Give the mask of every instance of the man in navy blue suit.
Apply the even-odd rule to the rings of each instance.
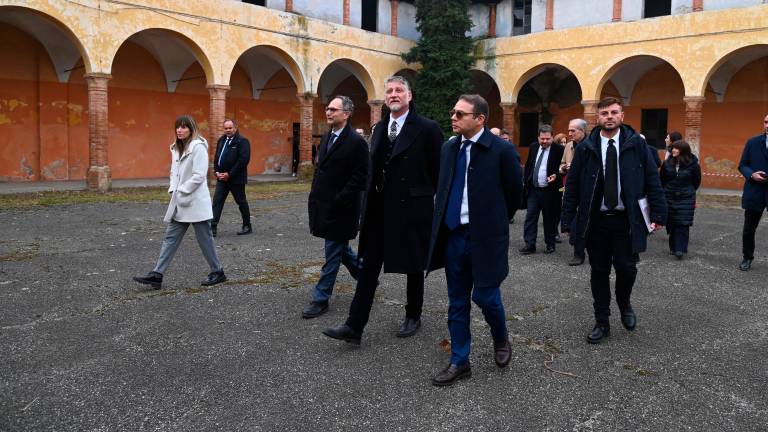
[[[750,269],[754,258],[755,238],[755,232],[764,211],[768,205],[768,114],[763,119],[764,133],[747,140],[738,168],[745,178],[742,200],[742,207],[745,211],[742,242],[743,246],[743,259],[739,267],[743,272]]]
[[[506,326],[506,319],[499,286],[508,274],[509,222],[521,199],[522,186],[519,157],[514,145],[494,135],[485,128],[489,110],[488,104],[480,95],[462,95],[451,112],[452,129],[457,135],[442,145],[438,185],[429,251],[428,272],[445,266],[449,302],[448,323],[451,340],[451,357],[449,365],[433,378],[433,385],[446,386],[454,384],[457,380],[471,376],[469,357],[471,344],[470,317],[471,299],[478,305],[491,329],[496,364],[502,368],[508,365],[511,357],[511,347]]]

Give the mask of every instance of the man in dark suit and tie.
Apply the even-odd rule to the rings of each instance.
[[[559,168],[564,149],[562,145],[553,142],[552,129],[551,125],[542,125],[539,129],[537,142],[531,144],[528,158],[524,169],[525,193],[527,204],[527,211],[524,226],[524,239],[525,245],[519,250],[523,254],[531,254],[536,252],[536,243],[538,227],[539,214],[543,212],[543,226],[546,248],[545,253],[554,253],[557,233],[557,220],[560,213],[562,196],[560,190],[562,186],[562,179]]]
[[[489,110],[487,102],[480,95],[461,95],[451,113],[452,129],[457,135],[442,146],[439,180],[431,235],[428,271],[444,267],[449,300],[448,325],[451,338],[451,356],[449,365],[433,378],[433,385],[446,386],[471,375],[470,356],[471,341],[470,324],[471,300],[479,306],[490,328],[493,341],[495,363],[502,368],[508,365],[511,358],[511,347],[506,326],[506,317],[501,297],[500,284],[508,275],[509,221],[521,200],[522,186],[519,157],[514,145],[494,135],[485,128]]]
[[[314,318],[326,312],[338,272],[341,264],[346,266],[353,278],[357,279],[360,269],[360,264],[357,256],[349,245],[349,240],[354,239],[358,231],[361,201],[366,182],[368,170],[368,146],[364,139],[351,129],[348,121],[354,110],[353,100],[346,96],[336,96],[329,103],[325,110],[326,118],[331,129],[322,139],[317,163],[308,200],[309,224],[311,235],[325,239],[325,263],[322,268],[320,278],[314,290],[312,302],[302,312],[303,318]]]
[[[755,233],[763,212],[768,206],[768,114],[763,119],[764,133],[747,140],[738,168],[745,178],[742,199],[742,207],[745,211],[742,240],[743,246],[743,259],[739,266],[740,270],[745,271],[750,269],[754,258],[755,240]]]
[[[622,124],[624,115],[620,99],[604,98],[598,104],[598,127],[594,128],[587,139],[577,147],[567,176],[561,223],[563,232],[569,232],[572,245],[585,240],[591,271],[590,281],[594,307],[595,325],[587,337],[588,343],[599,343],[610,334],[610,276],[612,264],[616,274],[615,293],[623,327],[631,331],[636,327],[636,317],[630,299],[636,278],[639,253],[645,251],[649,230],[640,207],[640,199],[646,199],[649,207],[650,229],[657,230],[666,222],[667,206],[658,171],[645,142],[630,126]]]
[[[430,230],[439,165],[439,154],[443,136],[437,123],[417,114],[411,104],[412,94],[408,83],[403,77],[393,76],[386,80],[385,101],[390,113],[375,126],[371,139],[371,171],[366,189],[361,224],[359,250],[363,265],[347,320],[344,324],[322,331],[326,336],[356,344],[360,343],[363,330],[368,321],[382,267],[385,273],[407,274],[407,300],[404,319],[397,333],[398,338],[413,336],[420,327],[424,288],[424,272],[426,265]]]
[[[217,226],[219,222],[225,201],[229,193],[231,192],[239,208],[242,219],[242,228],[236,235],[250,234],[252,230],[249,207],[245,193],[245,186],[247,182],[247,168],[250,158],[250,144],[247,138],[240,135],[234,120],[226,119],[223,124],[224,128],[224,135],[218,140],[214,160],[214,170],[217,180],[215,191],[212,204],[213,210],[213,217],[211,224],[213,236],[217,236]]]

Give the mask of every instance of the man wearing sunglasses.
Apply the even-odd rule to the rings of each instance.
[[[354,109],[353,101],[348,96],[336,96],[329,103],[325,110],[326,119],[330,128],[321,141],[317,163],[308,200],[309,220],[310,231],[313,235],[324,239],[325,263],[322,268],[320,278],[314,290],[312,301],[303,309],[302,316],[307,319],[318,317],[326,312],[341,263],[348,269],[353,278],[357,279],[360,269],[358,257],[349,245],[349,241],[357,236],[361,201],[368,171],[368,146],[362,137],[352,130],[349,124],[349,119]]]
[[[480,95],[462,95],[450,113],[453,131],[457,136],[447,141],[442,147],[440,171],[430,245],[428,271],[444,267],[449,301],[448,326],[451,339],[451,356],[449,365],[435,376],[432,381],[436,386],[447,386],[471,375],[469,359],[471,342],[470,325],[471,300],[480,307],[490,328],[493,341],[495,363],[501,368],[506,367],[511,359],[511,347],[506,326],[506,317],[501,299],[500,284],[508,275],[509,221],[521,200],[522,186],[519,157],[514,145],[494,135],[485,128],[489,110],[487,102]]]
[[[412,95],[409,84],[403,77],[393,76],[385,82],[385,103],[390,112],[374,127],[371,139],[371,174],[368,179],[361,221],[359,252],[363,259],[363,265],[347,320],[344,324],[322,331],[326,336],[360,345],[362,332],[368,321],[382,267],[385,273],[407,274],[407,302],[405,308],[405,318],[397,333],[397,337],[410,337],[420,329],[424,287],[424,271],[426,267],[430,227],[439,166],[439,156],[443,135],[437,123],[416,113],[411,103]]]

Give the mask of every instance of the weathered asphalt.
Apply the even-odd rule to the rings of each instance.
[[[167,275],[163,291],[148,291],[131,281],[131,276],[151,270],[163,233],[164,204],[92,204],[0,211],[0,430],[155,431],[331,431],[364,430],[406,431],[601,430],[768,430],[768,375],[765,364],[768,342],[768,219],[758,229],[758,255],[751,272],[739,272],[741,211],[734,208],[699,208],[688,257],[680,263],[666,253],[666,234],[655,233],[642,260],[633,298],[639,325],[633,334],[624,330],[614,314],[610,340],[595,347],[584,341],[592,324],[588,266],[567,267],[570,249],[562,244],[554,255],[519,256],[522,214],[511,227],[510,277],[502,285],[515,354],[508,370],[499,370],[493,363],[490,335],[477,308],[473,309],[473,377],[449,388],[434,388],[429,380],[449,359],[440,342],[447,337],[446,320],[447,299],[441,271],[428,277],[423,330],[410,340],[394,337],[403,314],[404,276],[385,275],[360,348],[327,339],[319,331],[343,321],[352,295],[352,278],[342,269],[329,314],[311,321],[299,318],[322,260],[322,241],[307,234],[305,193],[253,203],[255,235],[237,237],[237,206],[227,204],[217,243],[230,283],[205,290],[198,287],[208,270],[190,231]]]

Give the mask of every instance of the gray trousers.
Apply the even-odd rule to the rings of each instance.
[[[206,260],[210,266],[211,272],[223,271],[223,270],[216,252],[211,229],[210,221],[206,221],[193,223],[185,223],[172,220],[167,227],[159,258],[153,271],[164,274],[182,241],[182,240],[190,224],[194,227],[196,239]]]

